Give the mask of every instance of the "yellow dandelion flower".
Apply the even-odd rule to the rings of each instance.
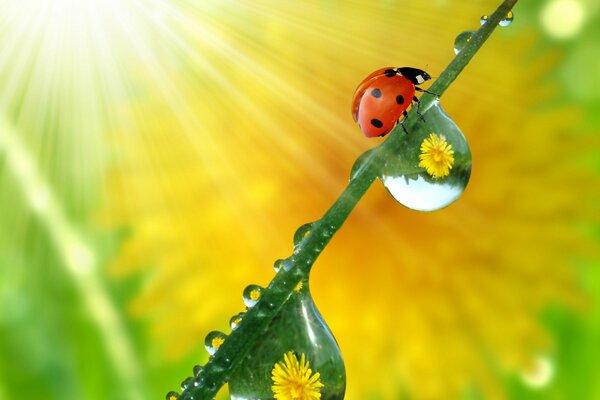
[[[224,343],[225,339],[221,337],[214,337],[211,342],[211,346],[216,350],[218,350],[223,343]]]
[[[425,169],[433,178],[440,179],[448,176],[453,165],[454,161],[452,146],[447,142],[445,136],[432,133],[425,139],[424,139],[420,147],[421,154],[419,156],[420,161],[418,166]]]
[[[429,15],[442,41],[416,35],[403,51],[421,58],[430,56],[431,71],[442,71],[459,26],[472,26],[472,16],[481,14],[480,2],[456,2],[435,14],[430,3],[408,0],[402,4],[408,12],[389,17],[389,8],[380,8],[373,2],[332,2],[341,18],[329,18],[325,7],[299,8],[290,13],[288,2],[272,2],[268,12],[251,12],[227,15],[228,25],[215,24],[215,37],[189,46],[204,50],[194,75],[204,79],[188,81],[189,74],[169,74],[169,86],[190,112],[163,102],[165,96],[149,93],[140,107],[142,134],[119,135],[117,149],[125,157],[110,182],[111,214],[115,225],[129,224],[131,233],[110,270],[115,278],[135,273],[145,276],[143,288],[130,305],[133,315],[149,319],[154,340],[166,360],[181,360],[196,350],[199,339],[241,307],[240,292],[249,283],[266,284],[273,278],[273,260],[289,256],[294,229],[324,212],[341,191],[356,155],[370,146],[344,111],[357,83],[378,64],[385,65],[397,57],[397,48],[360,46],[358,58],[352,36],[373,44],[380,35],[396,31],[399,23],[408,31],[421,31],[424,22],[404,15]],[[547,353],[552,342],[538,317],[546,305],[577,306],[580,292],[573,260],[590,259],[589,242],[580,226],[597,219],[598,176],[576,164],[591,150],[594,136],[574,129],[579,114],[565,107],[540,107],[552,92],[561,95],[560,87],[536,84],[552,67],[552,55],[537,61],[529,52],[535,40],[521,30],[517,36],[495,34],[469,68],[444,96],[444,107],[467,136],[476,162],[467,191],[457,203],[441,211],[425,215],[400,208],[384,189],[373,186],[316,263],[310,284],[317,305],[343,350],[349,382],[346,398],[398,398],[400,389],[413,399],[460,398],[466,386],[477,386],[487,398],[501,398],[501,380],[495,375],[497,366],[506,372],[523,371],[537,355]],[[203,21],[224,21],[217,7],[211,7]],[[226,26],[226,37],[215,45],[220,26]],[[297,23],[288,25],[282,16],[294,14]],[[329,60],[332,49],[336,49],[336,64]],[[477,99],[464,108],[464,98]],[[198,307],[198,293],[203,293],[202,307]],[[380,21],[373,31],[372,19]],[[304,17],[311,29],[301,25]]]
[[[272,380],[273,382],[272,389],[275,399],[280,400],[317,400],[321,398],[320,390],[325,386],[320,381],[320,374],[316,371],[313,375],[310,365],[303,352],[299,361],[297,357],[293,352],[287,352],[284,356],[284,361],[276,363],[272,371]]]

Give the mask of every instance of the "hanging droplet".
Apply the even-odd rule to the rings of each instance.
[[[261,335],[247,355],[233,373],[229,380],[230,400],[269,400],[275,397],[285,399],[312,399],[343,400],[345,391],[345,369],[339,348],[331,332],[316,308],[309,291],[308,283],[305,279],[300,290],[294,291],[270,325]],[[316,395],[309,397],[298,397],[298,390],[310,391]]]
[[[466,31],[461,33],[455,38],[454,45],[454,50],[455,54],[458,54],[468,43],[471,39],[474,33],[473,31]]]
[[[499,22],[499,26],[504,27],[511,25],[514,19],[514,15],[512,11],[509,11],[505,17]]]
[[[260,286],[252,284],[246,287],[243,292],[243,300],[246,307],[250,308],[257,304],[261,297],[262,292],[263,288]]]
[[[380,179],[393,197],[400,203],[409,208],[420,211],[434,211],[447,206],[459,198],[464,191],[469,180],[471,171],[471,154],[467,141],[458,127],[442,108],[437,100],[425,111],[421,112],[425,121],[417,126],[409,135],[405,135],[399,149],[397,156],[387,161],[383,168]]]
[[[293,238],[294,248],[294,253],[297,253],[299,251],[302,241],[309,235],[311,230],[313,226],[313,223],[308,223],[299,227],[296,231]]]
[[[232,331],[236,329],[238,329],[237,328],[241,322],[244,314],[246,313],[242,312],[233,316],[230,320],[230,326],[232,330]]]
[[[211,356],[215,354],[222,344],[224,343],[227,336],[223,333],[219,331],[212,331],[207,334],[205,341],[205,347],[207,351]]]
[[[291,268],[293,264],[291,258],[286,258],[288,259],[279,259],[275,261],[274,265],[274,269],[277,274],[282,269],[287,271],[287,270],[291,269]]]
[[[179,399],[179,393],[178,393],[174,391],[171,391],[167,393],[165,397],[165,400],[175,400]]]
[[[193,373],[194,377],[195,377],[199,376],[202,372],[203,371],[203,367],[200,365],[195,365],[193,368]]]
[[[486,23],[489,18],[487,15],[483,15],[480,19],[480,24],[482,25]]]

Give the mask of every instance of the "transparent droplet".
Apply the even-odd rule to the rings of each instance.
[[[192,377],[188,377],[182,382],[180,387],[182,391],[184,391],[193,383],[193,379]]]
[[[223,332],[217,331],[212,331],[208,333],[205,339],[205,347],[207,351],[211,356],[215,354],[220,347],[225,341],[227,336]]]
[[[283,366],[290,365],[301,365],[303,358],[305,369],[299,372],[307,373],[310,368],[310,377],[321,374],[312,384],[304,379],[305,385],[319,391],[321,400],[343,400],[345,391],[345,370],[340,350],[333,336],[316,307],[310,294],[308,282],[303,280],[303,286],[299,292],[295,290],[266,330],[261,335],[247,355],[236,368],[229,380],[229,391],[232,400],[267,400],[274,399],[272,374],[276,364]],[[297,390],[298,386],[292,385],[290,390]]]
[[[165,400],[175,400],[179,399],[179,393],[178,393],[174,391],[171,391],[167,393],[165,397]]]
[[[293,241],[294,245],[294,253],[298,252],[301,246],[302,241],[309,235],[311,230],[313,226],[313,223],[308,223],[299,227],[296,231],[294,235]]]
[[[455,54],[458,54],[468,43],[471,39],[474,33],[473,31],[466,31],[461,33],[455,38],[454,45],[454,50]]]
[[[287,258],[288,259],[279,259],[275,261],[274,265],[274,269],[277,274],[282,269],[287,271],[287,270],[291,269],[291,268],[293,264],[291,259]]]
[[[263,289],[261,286],[255,285],[253,284],[246,287],[243,292],[243,300],[246,307],[250,308],[257,304],[261,297]]]
[[[195,377],[199,376],[202,372],[203,371],[203,367],[200,365],[195,365],[193,368],[193,374]]]
[[[504,27],[511,25],[514,19],[514,15],[512,11],[509,11],[505,17],[499,22],[499,26]]]
[[[486,23],[489,18],[487,15],[483,15],[480,19],[480,24],[482,25]]]
[[[458,127],[441,107],[438,99],[427,110],[422,112],[425,122],[418,125],[410,134],[403,137],[396,154],[388,160],[382,170],[380,179],[393,197],[400,203],[409,208],[420,211],[434,211],[447,206],[459,198],[464,191],[470,178],[471,168],[471,154],[467,141]]]
[[[241,322],[243,317],[245,313],[243,312],[242,312],[233,316],[230,320],[230,326],[232,330],[238,329],[237,328]]]

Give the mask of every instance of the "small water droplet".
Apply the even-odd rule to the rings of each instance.
[[[511,25],[514,19],[514,15],[512,11],[509,11],[505,17],[499,22],[499,26],[504,27]]]
[[[480,24],[482,25],[486,23],[489,18],[487,15],[483,15],[480,19]]]
[[[184,391],[193,383],[193,378],[191,377],[187,377],[181,384],[181,390]]]
[[[193,375],[196,377],[200,375],[203,371],[203,367],[200,365],[195,365],[193,368]]]
[[[286,258],[288,259],[279,259],[275,261],[274,265],[274,269],[277,274],[282,269],[286,271],[290,270],[292,266],[292,262],[290,258]]]
[[[215,354],[220,347],[225,341],[227,336],[223,332],[217,331],[212,331],[207,334],[205,341],[205,347],[207,351],[211,356]]]
[[[436,101],[427,111],[423,113],[426,122],[418,126],[406,140],[406,144],[401,149],[402,153],[392,159],[383,169],[380,179],[393,197],[400,203],[409,208],[420,211],[434,211],[447,206],[459,198],[464,191],[469,180],[471,171],[471,154],[467,141],[458,127]]]
[[[245,313],[243,312],[242,312],[233,316],[230,320],[230,326],[232,330],[238,329],[237,328],[241,322],[243,317]]]
[[[179,399],[179,393],[178,393],[174,391],[170,391],[166,394],[165,399],[166,400],[175,400]]]
[[[257,304],[261,297],[263,289],[261,286],[255,285],[253,284],[246,287],[243,292],[243,300],[246,307],[250,308]]]
[[[296,231],[293,238],[294,248],[294,253],[297,253],[303,240],[309,235],[313,226],[313,223],[308,223],[299,227]]]
[[[471,39],[474,33],[473,31],[466,31],[461,33],[456,37],[456,38],[454,42],[454,50],[455,54],[458,54],[468,43]]]

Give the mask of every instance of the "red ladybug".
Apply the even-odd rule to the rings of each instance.
[[[406,111],[412,102],[420,103],[415,95],[415,91],[425,92],[427,91],[416,86],[432,78],[426,71],[409,67],[403,67],[397,68],[389,67],[375,71],[362,81],[354,93],[352,108],[353,117],[366,137],[384,136],[391,131],[402,116],[407,117]]]

